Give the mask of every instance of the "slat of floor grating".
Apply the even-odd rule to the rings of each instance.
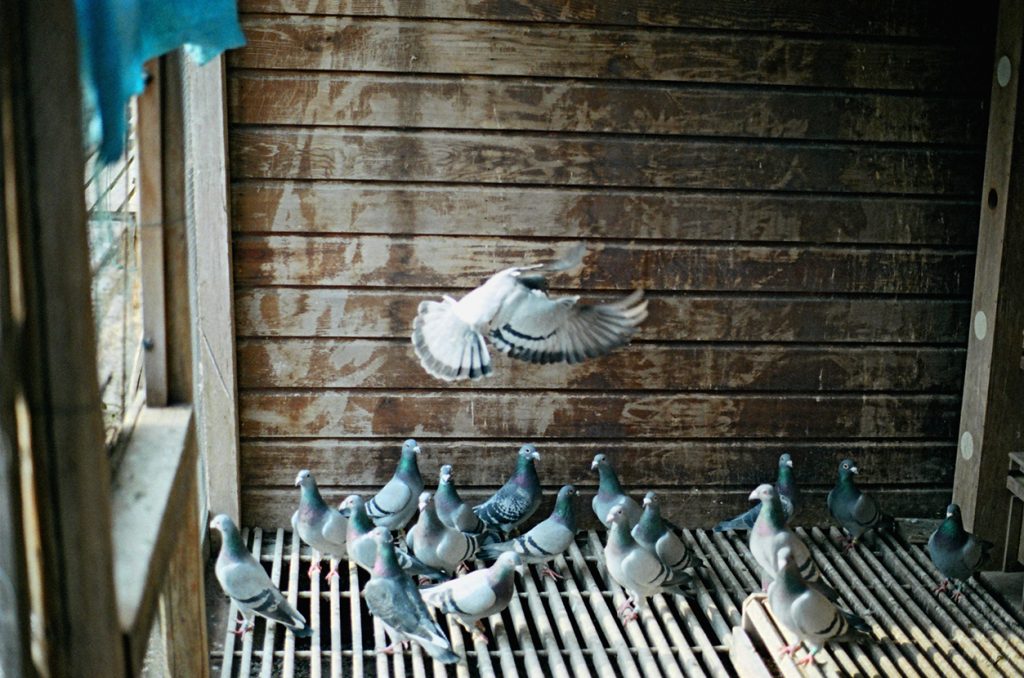
[[[655,596],[643,610],[640,623],[624,625],[615,613],[625,594],[608,576],[603,560],[602,535],[586,532],[553,566],[565,579],[553,580],[533,566],[517,577],[517,594],[506,611],[487,620],[484,640],[476,638],[452,620],[441,620],[463,662],[444,667],[417,648],[390,656],[378,652],[389,644],[381,626],[367,611],[359,593],[368,576],[346,561],[330,563],[341,570],[328,582],[322,574],[311,581],[307,573],[312,551],[289,532],[243,529],[243,538],[271,576],[317,631],[312,638],[298,638],[277,625],[258,620],[253,631],[240,640],[232,632],[238,612],[232,603],[222,646],[211,653],[213,672],[225,678],[241,676],[312,678],[372,675],[400,678],[549,676],[614,678],[618,676],[843,676],[1019,676],[1024,674],[1024,618],[979,581],[970,582],[960,603],[931,591],[941,580],[922,547],[885,535],[871,551],[862,546],[845,554],[837,530],[798,530],[811,547],[824,577],[837,589],[846,605],[869,620],[876,642],[869,645],[833,645],[820,652],[818,664],[801,670],[788,658],[776,660],[777,649],[794,638],[774,620],[760,593],[760,575],[741,534],[686,530],[682,538],[706,563],[695,582],[697,597]],[[733,629],[744,628],[733,648]]]

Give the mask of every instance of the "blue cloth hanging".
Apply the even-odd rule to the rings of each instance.
[[[144,87],[143,63],[185,45],[187,54],[202,65],[225,50],[244,45],[245,39],[239,24],[235,0],[76,0],[80,48],[80,67],[87,107],[93,114],[85,134],[99,144],[99,158],[104,165],[116,161],[123,153],[126,124],[125,109],[130,98],[141,93]]]

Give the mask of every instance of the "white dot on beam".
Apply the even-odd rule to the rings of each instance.
[[[987,335],[987,315],[982,311],[978,311],[974,318],[973,327],[975,335],[978,340],[984,340]]]
[[[1001,87],[1006,87],[1010,80],[1012,69],[1010,59],[1004,55],[998,60],[996,69],[997,81]]]
[[[960,450],[962,455],[965,460],[969,460],[973,456],[974,448],[973,437],[969,431],[964,431],[960,439]]]

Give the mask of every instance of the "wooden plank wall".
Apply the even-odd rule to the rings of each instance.
[[[669,513],[688,526],[706,525],[744,505],[751,487],[773,477],[778,453],[790,450],[811,497],[807,520],[819,518],[839,458],[854,455],[890,510],[904,516],[937,516],[950,496],[974,264],[995,8],[942,1],[922,12],[915,0],[699,2],[241,0],[248,46],[230,55],[228,71],[243,513],[248,524],[284,525],[294,506],[296,469],[310,467],[331,498],[377,486],[390,475],[403,437],[422,440],[422,471],[433,479],[440,463],[452,462],[466,495],[479,495],[503,479],[522,440],[539,444],[541,476],[552,489],[570,480],[592,491],[591,456],[609,451],[629,487],[662,489]],[[582,238],[592,246],[582,275],[555,285],[584,288],[587,298],[611,298],[639,285],[650,291],[650,318],[630,348],[578,367],[532,367],[497,356],[495,377],[475,385],[444,385],[420,370],[408,338],[418,301],[470,289],[496,269],[560,253]]]

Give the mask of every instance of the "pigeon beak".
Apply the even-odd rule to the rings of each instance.
[[[853,466],[850,468],[850,472],[854,474],[858,474],[859,473],[859,469],[855,466]]]
[[[351,509],[347,508],[342,505],[339,505],[338,511],[341,515],[347,519],[351,517]]]
[[[539,452],[534,451],[531,456],[534,460],[538,460],[540,459],[540,455]]]
[[[420,446],[417,445],[414,449],[414,451],[416,454],[420,454],[421,450]]]
[[[643,500],[643,506],[645,507],[649,506],[652,502],[651,498],[645,497]]]
[[[598,463],[596,460],[592,462],[590,469],[592,470],[596,470],[598,467]]]
[[[754,501],[759,500],[757,488],[755,490],[751,492],[748,498],[750,501]]]
[[[790,460],[786,461],[786,465],[791,468],[794,466],[793,462],[790,458]]]

